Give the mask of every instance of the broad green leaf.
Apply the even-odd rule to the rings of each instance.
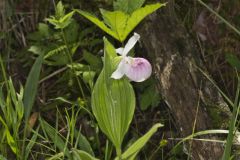
[[[104,22],[98,19],[98,18],[91,14],[87,12],[80,10],[75,10],[75,11],[89,20],[100,28],[107,33],[113,37],[117,39],[118,39],[118,37],[116,33],[114,32],[104,24]]]
[[[118,38],[117,39],[121,41],[125,40],[124,39],[124,31],[126,27],[129,17],[129,15],[121,11],[115,11],[113,12],[102,9],[99,11],[101,11],[105,24],[107,24],[111,29],[116,34]]]
[[[130,16],[127,22],[126,27],[123,32],[124,32],[123,35],[124,35],[122,39],[120,40],[123,41],[124,41],[132,30],[147,16],[155,11],[161,7],[166,5],[166,3],[160,4],[162,3],[155,3],[157,4],[147,5],[144,7],[138,9],[133,12]]]
[[[99,19],[92,15],[87,12],[82,11],[80,10],[76,10],[77,12],[95,24],[104,31],[113,37],[121,42],[123,42],[134,28],[148,15],[155,11],[161,7],[166,5],[167,4],[155,3],[157,4],[147,5],[145,6],[136,10],[130,14],[126,13],[122,11],[114,11],[112,12],[101,9],[102,17],[103,15],[104,22],[99,20]]]
[[[43,53],[41,53],[39,57],[36,60],[34,64],[31,69],[30,73],[29,73],[25,87],[25,90],[23,98],[24,108],[25,117],[26,123],[27,121],[29,116],[32,109],[37,92],[39,78],[42,65],[43,59]]]
[[[145,0],[115,0],[113,4],[115,12],[117,10],[118,10],[122,11],[126,13],[130,14],[137,9],[141,7],[142,7],[143,3],[144,5]]]
[[[51,126],[45,121],[44,120],[40,120],[41,125],[44,130],[50,138],[51,140],[57,147],[61,152],[65,152],[64,153],[68,158],[70,157],[70,153],[68,149],[69,148],[65,148],[65,143],[61,137],[60,136],[57,130]]]
[[[135,152],[135,153],[131,155],[131,156],[126,159],[122,159],[125,160],[136,160],[136,157],[138,153],[139,152]]]
[[[75,149],[75,148],[72,149],[73,153],[73,160],[100,160],[96,158],[91,156],[91,155],[84,151]]]
[[[93,90],[92,97],[92,110],[96,118],[101,129],[113,143],[117,149],[121,149],[121,144],[131,122],[135,108],[135,98],[134,91],[130,83],[126,79],[116,80],[110,78],[114,68],[112,63],[114,58],[117,56],[114,47],[104,38],[104,67],[99,77],[98,78]]]
[[[134,159],[139,151],[142,149],[151,137],[157,130],[158,128],[163,126],[162,124],[158,123],[159,124],[155,124],[145,135],[140,138],[129,147],[122,155],[122,160],[125,160]],[[117,158],[115,158],[115,160],[120,160]]]

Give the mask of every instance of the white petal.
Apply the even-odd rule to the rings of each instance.
[[[136,33],[134,33],[134,35],[130,38],[125,46],[124,50],[123,51],[122,56],[126,56],[131,49],[133,48],[136,43],[140,38],[140,35]]]
[[[124,73],[124,61],[123,60],[121,61],[120,62],[116,70],[112,73],[111,78],[115,79],[119,79],[123,77]]]
[[[124,71],[127,77],[131,80],[137,82],[141,82],[147,79],[151,76],[152,70],[151,64],[145,59],[143,58],[132,58],[131,61],[132,61],[129,68],[128,69]]]
[[[116,52],[121,55],[123,54],[124,48],[120,47],[121,48],[116,49]]]

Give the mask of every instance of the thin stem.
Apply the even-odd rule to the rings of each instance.
[[[63,29],[61,29],[62,36],[67,49],[67,53],[69,53],[67,55],[71,64],[72,69],[74,73],[76,72],[75,68],[73,66],[73,60],[71,55],[71,51],[70,50],[66,39],[65,34]],[[85,97],[82,86],[81,85],[80,81],[76,74],[74,74],[78,84],[79,88],[84,100],[85,100]]]
[[[119,159],[120,160],[122,160],[122,152],[120,148],[116,148],[117,156]]]

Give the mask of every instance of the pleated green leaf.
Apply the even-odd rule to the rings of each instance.
[[[134,11],[133,13],[129,14],[126,13],[121,11],[115,11],[113,12],[101,9],[101,11],[104,21],[117,36],[119,41],[123,42],[135,27],[148,15],[160,8],[160,7],[165,5],[166,4],[157,3],[156,4],[148,5],[145,6]]]
[[[129,13],[121,11],[109,11],[101,9],[102,16],[104,21],[99,20],[98,18],[94,16],[87,12],[79,10],[76,10],[77,12],[89,20],[111,36],[120,41],[123,42],[134,28],[148,15],[155,11],[161,7],[167,5],[164,3],[165,4],[159,3],[155,3],[157,4],[147,5],[138,9],[129,14]]]
[[[166,5],[166,3],[157,3],[155,4],[147,5],[144,7],[138,9],[133,12],[128,19],[126,26],[122,34],[123,34],[121,41],[125,40],[130,33],[144,18],[152,13],[158,9]]]
[[[102,9],[100,10],[105,23],[106,24],[110,27],[110,28],[117,36],[117,40],[122,41],[124,40],[124,31],[128,22],[129,16],[129,15],[121,11],[115,11],[113,12]]]
[[[124,136],[126,133],[132,120],[135,107],[135,98],[134,91],[131,85],[127,79],[114,80],[110,77],[114,69],[113,59],[117,56],[114,48],[108,40],[104,38],[104,67],[101,73],[96,82],[92,95],[92,110],[94,114],[101,129],[113,143],[117,149],[121,149],[121,146]]]
[[[87,12],[80,10],[75,10],[76,12],[83,16],[96,25],[101,29],[107,33],[108,34],[117,39],[118,39],[118,37],[115,32],[114,32],[104,24],[104,22],[100,20],[95,16]]]

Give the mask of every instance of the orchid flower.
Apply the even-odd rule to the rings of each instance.
[[[145,80],[150,77],[151,73],[152,73],[152,69],[151,65],[146,59],[142,58],[134,58],[126,55],[129,53],[129,52],[134,46],[140,38],[140,35],[136,33],[134,33],[134,34],[128,41],[124,48],[120,48],[116,49],[116,52],[122,56],[122,58],[116,70],[112,73],[111,78],[118,79],[122,78],[125,74],[130,80],[137,82],[141,82]]]

